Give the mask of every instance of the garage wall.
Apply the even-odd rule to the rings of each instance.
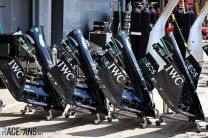
[[[64,19],[63,32],[64,36],[68,32],[74,29],[80,29],[84,32],[86,32],[93,29],[93,21],[106,21],[108,18],[110,2],[111,4],[115,3],[115,6],[117,1],[118,0],[64,0]]]
[[[85,33],[91,30],[92,30],[93,21],[106,21],[108,17],[110,3],[115,6],[114,7],[116,11],[116,9],[118,0],[52,0],[52,36],[51,41],[52,39],[52,44],[57,43],[55,44],[60,44],[61,39],[66,36],[66,34],[74,29],[80,29]]]
[[[64,0],[52,0],[52,17],[51,32],[52,32],[51,35],[51,43],[53,44],[57,44],[59,45],[63,36],[63,16],[64,4]]]
[[[118,0],[0,0],[0,6],[5,6],[5,8],[0,8],[0,23],[2,23],[3,29],[5,33],[9,33],[17,31],[17,27],[20,27],[23,32],[27,31],[32,25],[43,25],[44,27],[46,40],[48,45],[56,43],[60,43],[62,37],[74,29],[81,29],[84,33],[92,29],[93,21],[107,21],[109,12],[109,8],[110,2],[113,6],[113,3],[116,10]]]
[[[38,11],[36,10],[38,13],[38,24],[35,25],[38,26],[36,25],[43,26],[44,26],[44,32],[45,36],[46,44],[50,46],[51,44],[51,9],[52,1],[50,0],[39,0],[38,7],[39,5],[38,9],[39,9]],[[33,0],[36,1],[38,0]]]
[[[24,31],[28,30],[31,25],[31,5],[31,0],[0,0],[0,4],[1,6],[5,6],[4,8],[0,8],[0,23],[2,24],[4,33],[8,33],[15,32],[17,29],[17,27],[20,27],[22,31]]]
[[[2,0],[0,0],[0,24],[2,24],[2,19],[3,21],[2,17],[3,19],[3,15],[2,12],[3,14],[4,5]]]

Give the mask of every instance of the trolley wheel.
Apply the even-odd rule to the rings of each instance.
[[[160,126],[161,122],[157,120],[156,123],[155,121],[156,126]]]
[[[141,124],[141,127],[142,129],[147,128],[147,124]]]
[[[94,124],[97,125],[101,122],[100,116],[97,112],[96,117],[98,119],[94,120]]]
[[[201,131],[201,127],[199,126],[197,126],[197,129],[196,133],[200,133]]]
[[[24,115],[25,115],[26,111],[25,113],[25,110],[21,110],[21,114]]]
[[[192,122],[196,121],[195,120],[195,118],[193,117],[189,117],[189,121]]]
[[[112,119],[118,119],[118,114],[114,113],[110,116],[112,116]]]
[[[96,120],[94,122],[95,125],[99,125],[100,121]]]
[[[70,116],[75,116],[76,114],[76,112],[75,111],[71,111],[70,114]]]
[[[48,111],[49,115],[47,116],[46,117],[47,121],[50,121],[52,117],[53,117],[52,112],[51,110]]]
[[[64,114],[66,119],[69,118],[69,115],[66,113]]]
[[[50,121],[52,117],[53,116],[47,116],[46,119],[48,121]]]
[[[155,124],[157,125],[155,126],[160,126],[161,124],[162,122],[163,124],[163,119],[159,118],[160,119],[156,120]]]
[[[69,118],[71,115],[71,117],[74,116],[75,118],[76,112],[75,111],[69,110],[64,114],[65,116],[65,118]]]
[[[111,117],[107,117],[107,119],[109,123],[112,122],[112,118]]]
[[[155,118],[158,118],[159,116],[159,112],[156,108],[154,111],[155,111]]]
[[[140,124],[142,129],[146,128],[148,126],[147,119],[148,118],[144,117],[142,118],[144,122],[142,123],[144,124]]]

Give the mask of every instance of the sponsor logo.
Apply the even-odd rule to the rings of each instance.
[[[105,66],[108,66],[110,64],[110,60],[109,62],[108,59],[105,57],[102,59]]]
[[[208,50],[208,45],[206,45],[202,48],[206,51]]]
[[[66,79],[70,81],[72,79],[70,78],[75,78],[75,76],[74,75],[64,62],[62,60],[62,63],[61,61],[59,65],[58,63],[58,67],[62,69],[60,71],[64,74],[62,75],[66,75]]]
[[[143,62],[150,72],[150,73],[154,75],[156,72],[157,74],[157,72],[152,65],[148,60],[149,59],[144,58],[146,59],[143,59]]]
[[[117,81],[117,82],[121,83],[125,82],[126,78],[119,69],[116,65],[117,64],[113,63],[109,66],[108,67],[109,71],[110,70],[114,77],[116,77]]]
[[[78,68],[78,64],[77,66],[75,59],[74,61],[74,58],[67,54],[65,54],[64,57],[71,66],[73,69],[74,70],[76,70]]]
[[[126,106],[122,106],[125,110],[138,113],[141,113],[141,111],[131,108],[130,108]]]
[[[13,60],[9,63],[8,64],[11,68],[9,69],[12,69],[14,73],[15,73],[17,78],[20,78],[24,76],[24,74],[22,70],[21,70],[19,66],[15,61],[16,60]]]
[[[47,104],[42,102],[38,102],[30,99],[27,99],[27,100],[29,103],[43,106],[47,106]]]
[[[174,79],[175,84],[178,85],[185,83],[184,82],[183,78],[182,78],[178,72],[173,66],[173,65],[168,66],[170,67],[165,68],[165,71],[167,71],[169,75],[170,77],[171,75],[171,79]]]
[[[200,76],[199,75],[196,70],[191,63],[187,60],[185,62],[188,70],[191,75],[196,78],[196,77]]]

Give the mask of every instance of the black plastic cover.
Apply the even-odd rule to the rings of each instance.
[[[24,88],[26,82],[26,78],[24,70],[21,64],[17,58],[15,56],[13,60],[12,60],[8,63],[3,65],[3,66],[0,71],[0,76],[2,79],[5,85],[8,89],[12,95],[17,101],[21,101],[21,99],[23,94]]]

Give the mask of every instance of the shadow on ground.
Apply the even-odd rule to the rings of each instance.
[[[94,124],[93,119],[95,119],[93,115],[85,114],[78,114],[76,118],[65,119],[64,117],[57,117],[60,116],[60,112],[55,112],[54,115],[53,113],[54,117],[51,121],[57,121],[52,124],[46,122],[45,116],[48,114],[45,112],[40,112],[40,111],[33,114],[30,114],[22,115],[19,113],[2,113],[0,116],[1,118],[6,117],[17,117],[17,118],[9,120],[4,120],[0,121],[0,127],[7,127],[9,126],[32,122],[36,122],[45,121],[45,123],[40,123],[43,124],[49,124],[47,125],[42,125],[36,126],[38,129],[46,133],[49,132],[56,132],[60,131],[65,130],[64,132],[68,135],[80,137],[94,137],[107,136],[113,134],[115,134],[121,132],[120,134],[125,133],[124,131],[129,130],[135,130],[136,128],[135,135],[131,133],[131,137],[127,137],[130,138],[139,138],[137,137],[146,138],[153,138],[157,137],[161,138],[166,137],[171,137],[176,136],[180,134],[184,134],[187,132],[195,132],[196,130],[196,125],[192,122],[185,122],[176,120],[164,119],[166,123],[166,125],[156,126],[154,123],[149,125],[148,128],[144,129],[140,128],[139,124],[140,120],[132,118],[123,117],[119,118],[119,122],[114,122],[111,124],[105,121],[106,122],[101,122],[101,126],[102,124],[106,124],[100,127],[102,128],[98,128],[92,127],[95,129],[87,130],[81,130],[81,128],[79,132],[71,132],[66,130],[72,128],[73,128],[86,125],[90,125],[89,126]],[[205,119],[208,120],[208,118]],[[154,130],[155,127],[155,132]],[[152,129],[151,131],[149,130]]]
[[[150,128],[159,128],[161,129],[151,132],[147,131],[147,133],[133,136],[127,138],[139,138],[137,137],[146,138],[152,138],[160,137],[158,138],[167,137],[173,137],[180,134],[186,134],[186,132],[196,132],[196,127],[195,123],[191,122],[187,122],[175,120],[164,120],[166,121],[166,125],[157,126],[153,124],[149,125],[147,129]],[[68,133],[68,134],[73,136],[92,137],[106,136],[111,134],[116,133],[127,130],[133,130],[137,128],[141,129],[139,130],[137,131],[145,131],[145,129],[142,129],[138,126],[138,120],[133,119],[123,118],[117,123],[113,123],[112,125],[107,126],[103,128],[94,129],[94,130],[83,131],[72,133]]]
[[[7,113],[0,113],[0,116],[1,118],[6,117],[10,117],[14,118],[15,116],[15,119],[6,120],[0,121],[0,127],[6,127],[20,124],[33,122],[37,122],[41,121],[46,120],[46,116],[48,115],[46,111],[36,111],[32,114],[27,114],[23,115],[19,112]],[[60,111],[53,111],[53,118],[51,119],[54,119],[62,114]]]

